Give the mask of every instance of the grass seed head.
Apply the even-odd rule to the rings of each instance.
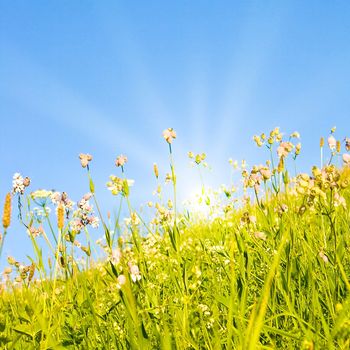
[[[62,230],[64,226],[64,209],[63,205],[60,204],[57,209],[57,225],[60,230]]]
[[[324,145],[324,139],[322,136],[320,139],[320,147],[321,149]]]
[[[5,230],[10,226],[11,218],[11,194],[9,193],[8,192],[5,198],[5,201],[3,215],[3,219],[2,217],[3,222],[3,226]]]

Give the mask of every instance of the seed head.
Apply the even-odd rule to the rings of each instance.
[[[5,198],[5,201],[3,213],[3,219],[2,217],[3,222],[3,226],[5,230],[10,226],[11,218],[11,194],[9,193],[8,192]]]
[[[64,208],[62,204],[60,204],[57,209],[57,225],[60,230],[62,230],[64,226]]]
[[[324,145],[324,139],[322,136],[320,139],[320,147],[321,149]]]
[[[340,153],[341,149],[341,144],[339,140],[336,142],[336,149],[337,153]]]
[[[154,173],[157,179],[158,179],[159,175],[159,172],[158,167],[156,163],[154,163],[153,166]]]
[[[279,161],[278,167],[277,169],[278,173],[281,173],[284,169],[284,157],[281,157]]]

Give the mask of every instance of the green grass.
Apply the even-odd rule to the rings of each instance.
[[[14,259],[9,261],[14,270],[19,271],[16,282],[10,280],[3,284],[0,303],[0,349],[266,349],[350,349],[350,339],[350,167],[339,169],[331,165],[312,172],[314,179],[303,175],[289,180],[287,170],[272,171],[272,177],[265,182],[266,193],[248,201],[242,206],[235,205],[234,195],[225,191],[226,195],[220,207],[215,207],[216,218],[211,220],[200,219],[195,213],[178,214],[175,221],[173,209],[158,205],[155,216],[156,220],[147,225],[136,213],[128,228],[118,240],[113,233],[121,229],[121,223],[101,220],[105,233],[105,242],[101,244],[108,260],[93,261],[89,249],[101,249],[91,243],[87,234],[86,257],[86,269],[78,264],[77,246],[71,244],[78,236],[67,223],[62,231],[62,242],[60,247],[54,244],[54,239],[48,239],[55,253],[50,270],[44,264],[38,239],[32,236],[35,255],[32,266],[35,271],[34,277],[29,267],[23,269]],[[132,217],[128,184],[122,180],[121,198],[128,203]],[[59,230],[51,223],[52,234],[60,243]],[[256,169],[249,174],[243,170],[243,180],[256,173]],[[26,221],[35,220],[29,215],[24,215],[23,222],[30,227]],[[90,191],[94,193],[93,183],[89,171]],[[254,184],[246,182],[247,193]],[[171,162],[172,179],[176,176]],[[172,182],[176,194],[176,181]],[[43,217],[42,222],[48,221],[48,217]]]

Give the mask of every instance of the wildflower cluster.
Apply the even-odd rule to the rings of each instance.
[[[296,187],[296,191],[300,194],[305,195],[307,203],[311,205],[317,202],[327,203],[329,199],[336,206],[342,206],[346,207],[346,201],[340,192],[349,186],[350,174],[350,168],[345,168],[342,172],[332,164],[324,167],[322,170],[315,166],[314,166],[312,170],[313,177],[311,177],[307,174],[301,174],[297,176]]]
[[[200,165],[201,164],[205,167],[207,167],[208,166],[206,162],[204,162],[206,158],[206,154],[205,153],[197,154],[195,155],[192,151],[188,152],[188,157],[192,160],[194,164]]]
[[[30,178],[28,177],[23,178],[20,173],[15,173],[13,176],[12,187],[13,187],[12,191],[15,195],[16,193],[22,195],[23,195],[26,187],[28,187],[30,184]]]
[[[123,179],[118,177],[114,175],[110,175],[110,180],[112,181],[107,182],[107,187],[111,192],[113,195],[117,195],[121,192],[122,196],[127,197],[129,194],[129,187],[133,185],[134,184],[134,180],[128,179]]]
[[[36,267],[34,263],[33,263],[29,265],[25,265],[21,263],[12,257],[10,255],[7,259],[8,262],[11,267],[9,267],[5,268],[4,275],[9,279],[9,275],[13,272],[13,268],[17,273],[17,274],[14,280],[16,283],[20,283],[24,281],[29,281],[30,283],[33,278]]]
[[[72,210],[75,203],[69,198],[67,193],[65,192],[59,193],[61,192],[53,192],[50,194],[50,198],[51,200],[54,205],[58,206],[62,205],[65,209],[68,212]]]
[[[93,207],[89,201],[92,196],[92,193],[86,193],[83,197],[77,204],[77,209],[73,213],[73,219],[70,223],[70,228],[72,232],[77,233],[81,231],[81,230],[88,225],[90,225],[94,228],[98,228],[99,224],[99,218],[93,214]]]
[[[350,304],[348,298],[350,257],[347,243],[350,239],[348,207],[350,196],[349,138],[344,139],[346,153],[341,152],[342,141],[335,140],[333,128],[327,141],[331,155],[327,165],[315,166],[310,174],[297,174],[296,158],[300,153],[299,132],[293,132],[286,139],[277,127],[269,133],[253,136],[258,147],[266,146],[270,153],[269,160],[259,165],[248,166],[246,162],[229,161],[231,170],[242,173],[243,191],[236,185],[234,175],[229,185],[223,185],[217,190],[204,187],[186,202],[182,213],[176,210],[176,176],[171,145],[177,133],[170,127],[162,133],[169,147],[170,172],[165,180],[173,183],[174,197],[161,187],[158,165],[154,164],[153,171],[157,181],[156,198],[140,211],[136,211],[129,193],[133,181],[125,178],[124,167],[128,160],[124,154],[116,158],[115,165],[121,169],[121,178],[111,174],[107,187],[115,196],[121,194],[119,210],[113,220],[109,212],[105,215],[98,204],[89,166],[92,156],[84,153],[79,156],[82,167],[86,168],[90,191],[75,204],[66,193],[39,189],[26,197],[21,221],[30,237],[36,257],[25,265],[10,256],[0,278],[0,341],[21,348],[52,348],[56,346],[100,349],[115,343],[119,349],[140,348],[238,348],[242,349],[273,348],[334,348],[345,349],[349,346]],[[17,173],[12,193],[5,198],[1,244],[10,224],[12,194],[16,194],[20,204],[28,182]],[[189,152],[188,156],[199,172],[206,163],[206,155]],[[103,237],[91,240],[89,229],[102,226]],[[295,176],[289,177],[289,162],[294,158]],[[48,260],[42,246],[43,241],[48,244]],[[51,209],[56,209],[55,223],[51,219]],[[145,219],[142,210],[147,210]]]

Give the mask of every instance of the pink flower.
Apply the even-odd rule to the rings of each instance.
[[[333,135],[332,135],[328,137],[328,144],[330,149],[333,150],[336,148],[336,140]]]
[[[326,256],[322,250],[320,253],[319,251],[319,255],[322,260],[326,263],[330,262],[329,261],[327,255]]]
[[[255,232],[254,235],[257,239],[262,239],[260,240],[266,241],[266,237],[267,238],[265,233],[263,232],[257,231],[259,232]]]
[[[271,178],[271,172],[269,168],[265,167],[259,169],[260,173],[262,176],[264,180],[265,181]]]
[[[125,164],[128,160],[126,156],[122,155],[118,156],[115,162],[115,164],[117,167],[124,166]]]
[[[293,146],[291,142],[281,142],[278,148],[277,149],[277,153],[279,158],[284,157],[286,157],[291,150],[292,150]]]
[[[120,261],[122,256],[121,250],[118,248],[117,248],[112,251],[111,260],[113,263],[114,264],[118,265]]]
[[[83,168],[87,167],[89,163],[92,159],[92,156],[89,154],[81,154],[83,153],[79,154],[79,158],[81,162],[81,164]]]
[[[342,157],[344,163],[348,165],[350,165],[350,154],[348,153],[344,153]]]
[[[172,143],[173,139],[175,139],[177,135],[176,134],[176,133],[173,128],[169,128],[163,131],[163,136],[166,141],[170,144]]]

